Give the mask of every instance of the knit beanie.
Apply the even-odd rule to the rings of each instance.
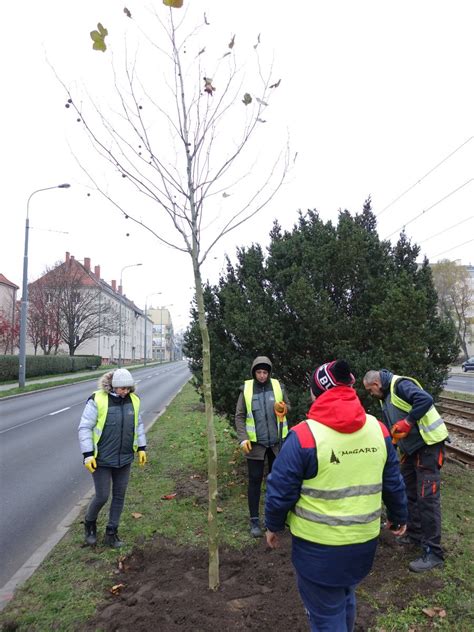
[[[346,386],[352,386],[355,382],[355,378],[351,371],[350,367],[345,360],[338,360],[326,363],[318,367],[313,373],[311,378],[310,387],[312,391],[315,395],[319,395],[333,387],[345,385]]]
[[[121,368],[116,370],[115,370],[112,376],[112,385],[115,389],[115,387],[131,387],[135,386],[135,382],[130,372],[126,369]]]

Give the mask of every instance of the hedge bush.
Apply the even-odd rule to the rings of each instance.
[[[96,355],[73,356],[57,355],[59,356],[29,355],[26,358],[26,378],[58,374],[71,373],[96,367],[100,367],[102,361],[101,357]],[[0,381],[8,381],[17,379],[19,371],[19,355],[5,355],[0,357]]]

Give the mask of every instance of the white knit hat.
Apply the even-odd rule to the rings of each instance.
[[[135,382],[130,372],[127,369],[122,368],[115,370],[112,376],[112,387],[131,387],[135,386]]]

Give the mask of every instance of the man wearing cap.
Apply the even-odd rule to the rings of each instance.
[[[441,546],[441,513],[440,490],[441,471],[445,455],[444,441],[448,436],[448,431],[443,420],[433,404],[433,397],[421,387],[420,383],[414,378],[395,375],[386,369],[368,371],[363,380],[366,390],[381,402],[382,410],[382,418],[400,451],[401,470],[406,486],[408,501],[408,522],[406,535],[398,540],[402,544],[410,544],[421,547],[422,555],[408,564],[412,572],[424,572],[443,565],[444,552]]]
[[[118,528],[129,479],[131,464],[137,451],[139,466],[146,464],[146,438],[140,412],[140,401],[135,392],[135,383],[131,374],[127,369],[122,368],[107,373],[100,378],[97,390],[89,397],[82,415],[78,429],[79,439],[84,465],[92,475],[95,488],[95,495],[88,506],[85,517],[85,544],[94,546],[97,542],[97,518],[100,511],[107,502],[112,484],[112,495],[107,526],[105,531],[104,544],[116,548],[121,547],[123,543],[118,536]]]
[[[248,472],[248,503],[250,518],[250,532],[253,537],[261,537],[263,533],[259,521],[259,508],[264,469],[265,456],[268,461],[268,470],[271,471],[274,460],[288,432],[286,414],[289,409],[289,401],[283,384],[271,377],[272,364],[269,358],[265,356],[258,356],[253,362],[251,368],[252,379],[248,380],[241,386],[236,408],[235,419],[235,424],[240,446],[247,460]]]
[[[354,377],[348,364],[343,359],[321,365],[315,370],[310,381],[312,403],[306,420],[292,428],[268,479],[265,512],[267,542],[271,549],[279,545],[279,534],[288,524],[292,537],[292,561],[296,572],[299,591],[308,615],[312,632],[344,632],[353,630],[355,619],[355,587],[371,571],[380,530],[382,500],[387,508],[387,525],[397,535],[403,535],[406,529],[407,511],[405,489],[390,435],[384,425],[366,413],[353,387]]]

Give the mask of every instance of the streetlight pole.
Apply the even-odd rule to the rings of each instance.
[[[155,295],[159,295],[163,293],[160,292],[156,292],[146,296],[145,307],[145,316],[144,337],[144,366],[146,366],[147,362],[147,329],[148,309],[147,305],[148,301],[148,298]]]
[[[27,203],[27,208],[25,226],[24,259],[23,260],[23,283],[21,304],[20,323],[19,358],[19,387],[22,388],[25,386],[26,372],[26,341],[27,319],[28,295],[28,250],[29,228],[29,206],[31,198],[37,193],[58,188],[68,188],[72,185],[66,183],[39,189],[32,192],[29,197]]]
[[[120,288],[121,292],[119,306],[119,350],[118,367],[120,368],[122,365],[122,314],[123,292],[123,287],[122,283],[123,271],[128,268],[133,267],[141,266],[143,263],[138,263],[136,264],[132,264],[125,266],[121,269],[120,278]]]
[[[168,309],[168,308],[173,306],[173,304],[169,304],[169,305],[162,306],[160,310],[160,365],[163,361],[163,355],[166,355],[166,353],[163,354],[163,309]],[[165,338],[165,344],[166,342],[166,336]]]

